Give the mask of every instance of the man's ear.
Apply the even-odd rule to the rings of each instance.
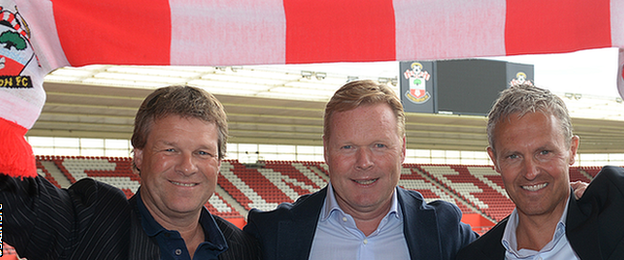
[[[134,149],[134,151],[133,162],[135,166],[139,171],[139,174],[142,167],[143,151],[142,149]]]
[[[573,165],[575,162],[575,157],[577,153],[577,150],[579,146],[580,137],[578,135],[574,135],[572,138],[570,145],[570,160],[569,165]]]
[[[406,137],[405,134],[402,138],[402,156],[401,163],[404,163],[406,156]]]
[[[328,149],[328,137],[325,135],[322,136],[323,142],[323,147],[325,163],[329,165]]]
[[[487,152],[495,167],[495,169],[499,174],[500,172],[500,168],[499,170],[498,164],[496,159],[496,155],[494,149],[491,147],[487,147]]]

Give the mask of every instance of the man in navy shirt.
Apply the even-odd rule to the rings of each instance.
[[[159,88],[146,98],[137,112],[134,132],[131,140],[134,148],[134,167],[141,177],[141,186],[136,195],[128,200],[120,189],[89,179],[80,180],[68,189],[58,189],[41,177],[31,178],[13,178],[0,174],[0,201],[4,207],[4,240],[15,247],[20,256],[30,259],[229,259],[258,259],[259,251],[256,240],[225,220],[210,214],[204,206],[214,192],[221,161],[225,154],[227,135],[226,116],[222,106],[214,96],[198,88],[182,86]]]

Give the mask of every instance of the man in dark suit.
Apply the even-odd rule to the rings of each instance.
[[[459,252],[457,259],[624,259],[624,168],[606,166],[589,185],[580,199],[576,200],[569,186],[569,166],[573,164],[579,143],[579,137],[572,134],[570,118],[562,100],[548,91],[529,85],[517,85],[503,91],[489,114],[487,131],[489,139],[488,153],[494,164],[497,171],[501,174],[506,190],[516,207],[510,216],[499,223],[486,234]]]
[[[134,167],[139,172],[142,184],[135,196],[128,200],[120,189],[89,179],[80,180],[68,189],[58,189],[41,177],[21,179],[0,175],[0,203],[3,203],[4,240],[15,247],[20,256],[32,259],[259,259],[259,248],[256,240],[225,220],[211,214],[203,206],[214,192],[221,160],[225,154],[227,135],[226,116],[222,106],[214,96],[198,88],[182,86],[173,86],[156,90],[145,99],[136,115],[134,133],[131,140],[134,148]]]
[[[248,225],[243,229],[257,237],[262,247],[264,259],[304,260],[313,259],[453,259],[458,250],[478,237],[468,225],[461,223],[461,211],[450,203],[439,201],[427,204],[418,192],[405,190],[397,187],[406,150],[405,127],[405,118],[402,106],[396,94],[389,87],[367,80],[350,82],[338,90],[328,103],[325,110],[323,139],[325,159],[329,167],[330,184],[319,192],[301,197],[294,204],[286,203],[269,212],[251,211],[248,217]]]

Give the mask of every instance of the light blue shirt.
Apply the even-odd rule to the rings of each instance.
[[[569,199],[568,199],[564,211],[558,223],[554,234],[552,240],[539,251],[524,249],[517,250],[516,230],[518,225],[518,214],[516,208],[511,214],[507,224],[501,241],[506,250],[505,259],[512,260],[564,260],[579,259],[571,247],[567,238],[565,235],[565,231]]]
[[[338,206],[333,189],[330,182],[328,186],[327,196],[321,210],[318,224],[313,241],[309,258],[311,260],[325,260],[329,259],[352,260],[372,260],[409,259],[409,250],[403,232],[403,218],[397,198],[397,191],[393,192],[392,203],[390,210],[382,220],[376,230],[367,237],[357,227],[353,217],[347,214]]]

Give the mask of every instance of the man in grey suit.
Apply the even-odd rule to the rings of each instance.
[[[476,235],[468,225],[461,223],[461,212],[454,204],[438,201],[427,204],[420,193],[403,189],[397,186],[406,150],[405,127],[405,118],[402,105],[394,91],[388,87],[369,80],[350,82],[338,90],[328,103],[325,110],[323,139],[325,160],[329,167],[330,184],[318,192],[303,196],[292,204],[286,202],[271,212],[250,211],[249,222],[244,229],[258,238],[262,248],[264,259],[301,260],[332,259],[453,259],[459,249],[476,239]]]
[[[221,161],[226,152],[227,126],[226,116],[222,106],[214,96],[200,89],[186,86],[174,86],[158,89],[146,98],[137,112],[132,142],[134,149],[134,167],[139,172],[142,183],[137,193],[129,201],[120,190],[106,184],[89,179],[80,180],[68,189],[58,189],[41,177],[31,178],[12,178],[0,174],[0,201],[4,206],[4,240],[15,247],[20,256],[30,259],[224,259],[232,260],[247,259],[259,259],[259,248],[256,240],[225,220],[210,214],[204,206],[214,192]]]

